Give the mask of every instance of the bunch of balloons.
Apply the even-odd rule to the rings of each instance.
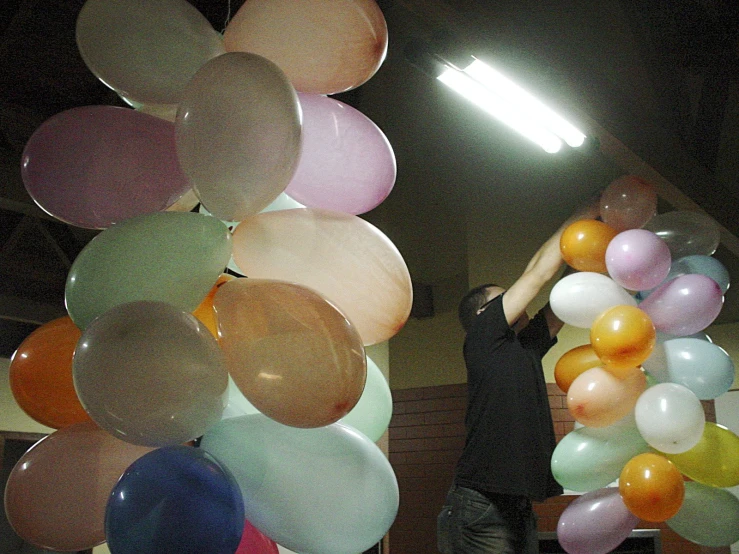
[[[708,216],[687,210],[656,214],[657,197],[653,185],[636,176],[626,175],[611,182],[601,195],[600,219],[577,221],[566,228],[559,243],[564,260],[577,271],[558,281],[549,295],[552,309],[564,323],[590,330],[590,341],[563,354],[555,365],[555,381],[567,395],[567,407],[577,424],[557,445],[551,459],[552,474],[565,489],[583,493],[562,512],[556,532],[560,543],[569,554],[593,554],[609,552],[628,537],[640,520],[664,523],[687,540],[706,546],[725,546],[739,540],[739,499],[726,489],[739,484],[739,437],[727,428],[706,420],[701,400],[713,400],[730,389],[736,372],[728,353],[702,332],[719,314],[729,282],[729,272],[713,256],[720,239],[718,227]]]
[[[277,544],[302,553],[355,554],[376,545],[392,524],[398,509],[398,484],[390,464],[376,444],[389,425],[393,405],[387,380],[364,350],[397,334],[411,313],[411,279],[401,253],[381,231],[357,216],[381,204],[395,184],[396,166],[393,150],[381,130],[361,112],[329,96],[361,86],[379,69],[387,50],[387,26],[375,0],[247,0],[220,34],[187,0],[87,0],[77,18],[76,38],[81,55],[91,71],[132,107],[86,106],[65,111],[44,122],[28,141],[22,156],[22,177],[29,194],[42,209],[67,224],[101,231],[72,262],[65,289],[66,316],[43,325],[24,340],[10,361],[11,390],[19,406],[33,419],[56,430],[26,452],[8,477],[5,507],[9,522],[23,539],[42,548],[61,551],[85,550],[107,541],[111,553],[163,553],[260,554],[277,552]],[[192,190],[201,210],[181,211],[172,207]]]

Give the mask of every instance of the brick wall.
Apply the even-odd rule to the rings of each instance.
[[[398,515],[389,533],[389,546],[391,554],[436,554],[436,520],[451,482],[455,464],[464,444],[464,418],[467,393],[465,384],[397,390],[393,391],[393,415],[389,430],[389,457],[398,479],[400,491],[400,503]],[[638,528],[660,528],[663,554],[729,554],[729,548],[707,548],[690,543],[662,524],[642,522]],[[566,397],[556,384],[548,384],[549,400],[558,441],[573,429],[574,421],[566,407]],[[543,532],[555,532],[560,514],[576,496],[565,495],[534,504],[539,520],[539,530]],[[703,402],[708,421],[715,421],[714,402]]]

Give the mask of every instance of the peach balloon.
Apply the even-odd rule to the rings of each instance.
[[[8,477],[5,495],[5,507],[9,522],[17,534],[28,542],[45,549],[64,551],[76,551],[90,549],[105,541],[104,520],[108,498],[116,482],[129,465],[152,449],[123,442],[99,428],[92,422],[74,424],[54,432],[37,443],[20,458]]]
[[[567,406],[570,413],[578,422],[588,427],[603,427],[613,424],[628,415],[633,409],[639,397],[647,386],[646,377],[640,368],[633,368],[629,371],[624,371],[622,379],[600,367],[594,367],[585,371],[576,378],[569,387],[567,398]]]
[[[638,366],[648,358],[656,343],[656,330],[649,316],[643,311],[637,307],[626,305],[618,305],[608,309],[595,319],[590,329],[590,340],[595,352],[603,362],[605,368],[618,376],[620,372]]]
[[[613,180],[604,190],[600,198],[600,212],[603,222],[612,227],[619,232],[630,229],[640,228],[656,215],[657,205],[657,194],[654,185],[636,175],[626,175]]]
[[[218,279],[210,291],[200,304],[192,313],[213,335],[217,339],[218,335],[216,316],[213,306],[213,300],[215,295],[221,286],[227,282],[236,278],[235,276],[224,273]]]
[[[581,374],[588,369],[602,365],[601,361],[590,344],[586,344],[571,349],[561,356],[555,365],[554,373],[555,381],[558,386],[563,392],[567,393],[572,382]]]
[[[365,353],[360,337],[355,328],[337,308],[317,292],[297,284],[263,279],[243,278],[226,282],[214,296],[214,308],[217,316],[220,345],[226,357],[227,368],[237,387],[260,412],[285,425],[304,428],[321,427],[333,423],[346,415],[358,402],[364,389],[367,372]]]
[[[77,343],[82,333],[67,315],[45,323],[31,333],[19,346],[11,358],[9,369],[9,380],[12,393],[19,406],[29,417],[42,424],[55,429],[90,420],[79,399],[74,388],[72,369],[72,360]]]
[[[285,72],[297,91],[318,94],[332,94],[356,88],[374,75],[384,60],[387,52],[388,34],[385,18],[375,0],[250,0],[244,3],[227,25],[224,34],[224,43],[227,51],[251,52],[263,56],[277,64]]]
[[[577,221],[569,225],[564,231],[560,239],[560,248],[564,261],[573,268],[579,271],[602,273],[607,271],[605,255],[609,243],[618,234],[615,229],[600,221],[587,219]]]
[[[233,259],[242,272],[252,278],[273,279],[293,282],[314,289],[337,306],[356,327],[365,345],[379,343],[395,335],[409,318],[412,301],[412,289],[409,271],[400,253],[392,242],[378,229],[358,216],[311,208],[262,213],[246,219],[239,224],[233,235]]]
[[[682,505],[685,493],[685,485],[683,476],[674,464],[663,456],[653,453],[644,453],[636,456],[626,463],[619,478],[619,490],[625,505],[636,516],[646,521],[653,522],[662,522],[676,515]]]

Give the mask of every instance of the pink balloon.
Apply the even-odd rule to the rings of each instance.
[[[28,542],[45,549],[64,551],[89,550],[105,541],[104,519],[108,498],[117,481],[129,465],[152,449],[148,447],[133,445],[115,438],[90,421],[71,425],[54,432],[37,443],[20,458],[8,477],[5,495],[5,507],[9,522],[18,535]]]
[[[693,334],[703,330],[711,324],[719,314],[723,304],[723,296],[720,286],[711,278],[701,274],[685,274],[662,284],[651,293],[639,306],[652,320],[657,330],[670,335],[679,336],[684,336]]]
[[[335,99],[320,95],[302,93],[298,95],[303,115],[303,138],[302,151],[295,174],[285,190],[287,195],[308,207],[323,208],[356,215],[370,211],[381,203],[392,190],[396,177],[396,162],[391,145],[381,130],[366,116],[354,108]]]
[[[24,185],[35,202],[48,213],[67,223],[84,228],[101,229],[134,216],[164,210],[181,198],[191,187],[180,168],[176,153],[173,123],[132,109],[107,106],[85,106],[64,111],[45,121],[31,136],[23,151],[21,172]]]
[[[620,232],[629,229],[640,228],[656,214],[657,196],[654,186],[640,177],[633,175],[626,175],[612,181],[603,192],[600,199],[600,213],[604,222]]]
[[[646,377],[640,369],[635,367],[627,371],[623,377],[617,377],[612,373],[600,367],[593,367],[583,372],[575,378],[568,389],[567,400],[567,408],[576,421],[588,427],[600,428],[609,426],[627,416],[633,409],[638,399],[647,387]]]
[[[627,538],[639,522],[639,518],[631,513],[622,501],[618,487],[600,489],[586,493],[570,503],[560,516],[557,528],[557,537],[560,544],[568,554],[604,554],[612,551]]]
[[[605,255],[606,267],[611,278],[626,289],[635,290],[645,290],[656,286],[662,282],[670,271],[671,263],[671,255],[668,245],[654,233],[643,229],[631,229],[622,232],[615,236],[608,245]]]
[[[241,540],[235,554],[279,554],[279,549],[276,543],[271,539],[263,534],[246,519]]]

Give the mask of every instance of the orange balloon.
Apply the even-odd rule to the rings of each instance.
[[[598,356],[604,364],[604,368],[618,376],[625,370],[638,366],[648,358],[656,343],[656,330],[649,316],[642,310],[635,306],[623,305],[617,305],[606,310],[595,319],[591,327],[590,334],[591,345]]]
[[[646,521],[653,522],[662,522],[676,515],[682,505],[685,493],[684,478],[675,465],[663,456],[652,453],[644,453],[636,456],[626,463],[620,475],[619,482],[619,490],[625,505],[636,516]]]
[[[623,378],[619,378],[600,367],[594,367],[585,371],[576,378],[569,387],[567,398],[567,408],[576,421],[588,427],[606,427],[622,419],[632,411],[639,397],[646,388],[646,378],[643,371],[635,367],[626,372]]]
[[[387,25],[383,14],[375,0],[320,0],[311,2],[288,0],[250,0],[242,5],[227,25],[224,34],[224,45],[228,52],[249,52],[265,57],[280,67],[298,91],[319,94],[332,94],[353,89],[367,81],[379,68],[387,53],[388,35]]]
[[[579,271],[606,273],[607,269],[605,259],[606,250],[611,240],[618,234],[616,230],[605,223],[596,220],[584,219],[570,224],[564,231],[560,238],[560,249],[564,261],[573,268]]]
[[[215,296],[214,305],[218,321],[219,343],[226,358],[227,368],[237,387],[260,412],[285,425],[304,428],[322,427],[337,421],[352,410],[361,397],[366,382],[366,357],[361,338],[356,329],[343,313],[316,291],[300,285],[282,281],[247,278],[233,280],[223,285]]]
[[[586,344],[573,348],[562,355],[556,363],[554,370],[554,374],[555,382],[563,392],[567,393],[573,380],[588,369],[602,365],[601,361],[590,344]]]
[[[30,417],[41,424],[57,429],[77,423],[90,421],[90,417],[83,408],[74,388],[72,373],[72,359],[77,343],[81,336],[81,332],[68,315],[46,323],[35,330],[22,342],[12,357],[9,368],[9,376],[11,391],[20,408]]]
[[[223,284],[235,278],[233,275],[224,273],[220,275],[215,284],[202,302],[192,313],[213,335],[216,338],[218,338],[216,315],[213,306],[213,300],[216,293]]]

